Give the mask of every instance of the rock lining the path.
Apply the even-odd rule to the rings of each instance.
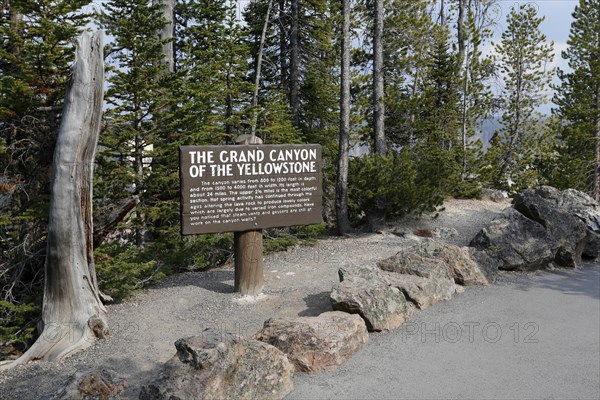
[[[158,378],[141,389],[140,400],[166,400],[177,399],[182,400],[205,399],[281,399],[293,389],[292,379],[294,367],[280,350],[266,343],[257,340],[247,339],[237,335],[223,333],[216,330],[206,330],[202,335],[178,340],[175,344],[178,353],[163,366]]]
[[[332,308],[337,311],[360,315],[364,320],[369,331],[383,331],[392,330],[398,327],[412,316],[412,308],[401,291],[389,284],[381,271],[374,267],[362,266],[346,266],[339,269],[340,283],[334,286],[330,295]]]
[[[295,366],[296,371],[311,374],[315,374],[337,368],[357,352],[366,346],[369,338],[366,325],[362,318],[357,315],[336,311],[322,313],[316,317],[302,317],[295,319],[270,319],[266,321],[263,328],[253,338],[274,346],[281,350]]]

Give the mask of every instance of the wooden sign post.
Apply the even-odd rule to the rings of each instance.
[[[239,232],[234,232],[234,291],[242,294],[255,296],[261,293],[264,286],[263,231],[261,229]],[[236,140],[237,145],[257,145],[262,144],[262,140],[256,136],[250,135],[240,135]]]
[[[239,146],[180,146],[181,208],[181,233],[185,235],[226,232],[234,232],[235,248],[235,291],[249,295],[258,295],[264,286],[262,232],[264,228],[314,224],[322,222],[322,173],[321,146],[313,144],[301,145],[260,145],[252,144],[251,135],[242,135],[239,139]]]
[[[264,264],[263,257],[263,235],[262,230],[252,230],[254,231],[234,232],[234,260],[235,266],[234,291],[239,292],[244,295],[256,295],[260,294],[264,286],[264,275],[263,268]]]

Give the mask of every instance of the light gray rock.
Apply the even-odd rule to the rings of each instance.
[[[365,346],[368,341],[368,331],[364,321],[359,315],[336,311],[323,313],[316,317],[301,317],[293,320],[277,319],[270,319],[265,322],[263,328],[253,338],[274,346],[281,350],[295,366],[296,371],[315,374],[336,368]]]
[[[493,189],[485,188],[482,191],[481,195],[481,199],[486,200],[490,200],[495,202],[499,202],[505,200],[509,198],[508,194],[504,191],[497,190]]]
[[[456,291],[456,286],[453,280],[442,278],[438,276],[427,278],[416,275],[400,274],[384,271],[385,276],[392,287],[400,291],[405,295],[406,299],[413,303],[418,308],[422,310],[427,308],[441,300],[449,300]]]
[[[369,331],[393,330],[412,317],[413,309],[400,290],[390,285],[379,270],[374,267],[363,267],[351,266],[340,268],[339,274],[341,282],[333,287],[330,296],[332,307],[335,310],[358,315],[363,318]]]
[[[449,239],[457,236],[458,235],[458,231],[454,228],[448,227],[438,227],[431,230],[433,239],[434,238],[444,239]]]
[[[456,290],[453,274],[447,263],[438,256],[444,251],[445,245],[431,240],[424,240],[419,243],[402,250],[395,255],[379,262],[378,267],[383,271],[385,277],[393,287],[397,288],[412,302],[420,309],[424,309],[441,300],[449,300]]]
[[[475,285],[485,285],[489,284],[488,280],[485,273],[480,268],[477,261],[474,257],[474,250],[469,247],[461,247],[432,239],[424,239],[417,243],[403,249],[395,255],[385,260],[379,261],[378,266],[383,270],[403,274],[414,275],[429,278],[434,270],[431,265],[441,262],[445,265],[448,273],[445,277],[452,279],[458,284],[466,286]]]
[[[483,229],[479,232],[471,242],[470,246],[486,252],[490,257],[499,261],[499,269],[508,270],[534,270],[547,267],[554,258],[559,245],[550,237],[542,225],[526,217],[514,209],[509,207],[503,211],[499,217],[493,220]]]
[[[280,350],[266,343],[208,329],[202,335],[181,339],[174,343],[178,353],[165,364],[159,376],[154,382],[142,387],[139,399],[144,400],[232,399],[281,399],[293,389],[292,378],[294,367]]]
[[[475,249],[468,247],[461,247],[445,244],[435,256],[445,262],[451,274],[454,279],[455,283],[465,286],[479,285],[484,286],[489,284],[489,281],[481,266],[479,264],[479,259],[475,255]]]

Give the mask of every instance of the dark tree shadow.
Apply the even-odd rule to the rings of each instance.
[[[207,270],[209,271],[188,272],[174,275],[170,277],[165,281],[155,286],[158,288],[169,288],[187,286],[195,286],[217,293],[234,293],[234,270]]]
[[[332,311],[330,297],[330,291],[326,291],[316,294],[311,294],[304,297],[303,299],[306,303],[307,309],[298,313],[298,316],[317,316],[324,312]]]
[[[544,271],[543,275],[532,277],[528,279],[519,279],[515,284],[516,289],[527,291],[533,288],[544,288],[554,290],[569,295],[588,296],[594,299],[600,299],[600,264],[585,264],[581,267],[576,269],[561,269],[549,271]]]

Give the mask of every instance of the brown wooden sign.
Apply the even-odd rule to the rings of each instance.
[[[244,231],[274,227],[315,224],[322,222],[322,153],[320,145],[255,145],[233,146],[180,146],[181,206],[181,230],[183,235],[239,231]]]

